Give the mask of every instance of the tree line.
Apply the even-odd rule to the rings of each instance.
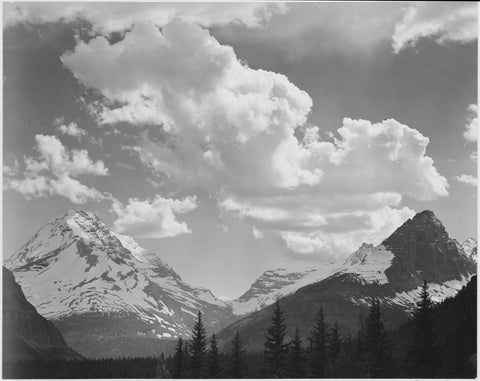
[[[320,308],[306,340],[302,340],[302,335],[298,327],[286,327],[280,301],[275,303],[270,324],[266,332],[263,349],[260,353],[251,353],[246,350],[238,330],[223,352],[219,348],[215,335],[208,337],[199,311],[190,339],[178,338],[173,355],[144,358],[131,358],[39,361],[34,360],[3,364],[3,378],[237,378],[467,378],[476,378],[476,276],[455,296],[436,306],[432,301],[425,281],[411,320],[393,331],[386,331],[380,300],[373,298],[365,318],[360,314],[357,334],[341,336],[337,322],[330,323],[326,321],[324,311]],[[287,331],[293,333],[292,339],[287,342]]]
[[[262,352],[248,357],[241,343],[241,338],[238,330],[232,340],[228,351],[223,355],[219,353],[215,335],[212,335],[208,346],[206,333],[203,327],[200,312],[193,330],[191,341],[178,340],[173,360],[172,372],[166,375],[175,378],[384,378],[398,377],[419,378],[454,377],[476,377],[476,316],[471,307],[466,306],[468,312],[456,326],[455,336],[444,334],[435,323],[436,307],[429,294],[427,282],[424,282],[409,327],[410,341],[399,351],[392,339],[392,334],[386,329],[380,300],[372,299],[366,318],[360,317],[356,336],[349,335],[342,337],[339,332],[338,323],[329,324],[325,319],[323,308],[319,309],[316,319],[305,343],[297,326],[293,328],[293,339],[287,342],[286,337],[287,329],[279,300],[275,304],[270,325],[266,334]]]

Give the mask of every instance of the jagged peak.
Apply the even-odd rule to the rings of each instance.
[[[472,237],[470,237],[466,238],[462,243],[462,247],[463,246],[467,244],[472,244],[477,245],[477,239]]]
[[[387,238],[382,242],[382,245],[388,245],[394,241],[403,239],[402,237],[406,232],[414,230],[419,230],[435,232],[439,233],[439,237],[443,237],[445,240],[453,242],[449,236],[443,224],[436,216],[433,211],[429,210],[425,210],[418,213],[412,218],[407,220],[399,227]]]
[[[427,209],[423,211],[416,214],[412,219],[412,221],[416,222],[417,221],[426,222],[430,222],[436,225],[437,226],[443,226],[442,222],[436,216],[433,211]]]
[[[56,218],[59,218],[65,220],[72,218],[77,221],[80,220],[89,220],[97,222],[101,220],[95,212],[87,211],[89,210],[77,209],[69,209],[66,213]]]
[[[375,247],[373,244],[364,242],[360,247],[345,260],[344,265],[353,265],[357,263],[361,263],[365,261],[367,254],[372,251]]]

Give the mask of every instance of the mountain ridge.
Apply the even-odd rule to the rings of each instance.
[[[423,211],[407,221],[379,245],[363,244],[346,259],[320,267],[294,272],[283,269],[267,270],[236,300],[224,301],[216,297],[206,288],[189,286],[158,254],[144,248],[131,237],[111,232],[95,213],[81,210],[70,210],[41,227],[5,264],[14,272],[28,299],[42,315],[55,322],[70,345],[81,353],[100,357],[113,354],[120,343],[127,343],[132,349],[146,347],[145,356],[158,352],[158,339],[170,341],[180,336],[189,335],[198,311],[202,311],[205,325],[209,332],[216,332],[250,314],[268,309],[277,299],[310,292],[307,290],[328,288],[321,293],[349,293],[347,303],[359,307],[366,305],[371,297],[378,295],[400,315],[411,307],[422,276],[431,268],[438,274],[432,289],[433,298],[440,300],[451,295],[468,280],[469,275],[477,270],[472,254],[474,245],[472,240],[468,241],[469,253],[450,237],[441,223],[431,211]],[[435,255],[443,260],[440,264],[431,262]],[[402,277],[402,268],[410,272],[409,278]],[[99,348],[94,354],[91,343],[96,341]],[[453,271],[442,269],[452,263]],[[425,255],[416,253],[420,248]],[[98,344],[99,337],[103,344]]]

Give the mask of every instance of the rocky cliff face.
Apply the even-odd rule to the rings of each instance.
[[[24,359],[46,359],[65,358],[70,359],[82,357],[67,347],[66,343],[59,330],[50,322],[40,315],[36,310],[26,299],[20,287],[16,282],[12,273],[3,266],[3,362]]]
[[[407,221],[382,243],[394,254],[392,265],[385,271],[389,280],[398,290],[405,290],[417,288],[424,279],[431,283],[440,284],[453,279],[459,280],[476,273],[476,265],[469,257],[466,261],[466,256],[458,242],[450,238],[443,225],[430,210],[419,213]]]
[[[418,297],[421,285],[424,279],[429,282],[431,296],[434,301],[438,302],[455,295],[476,272],[476,264],[472,259],[455,240],[450,238],[442,224],[431,211],[423,211],[407,221],[378,246],[364,244],[344,262],[338,265],[334,265],[314,281],[306,285],[302,282],[289,285],[290,289],[279,287],[286,292],[280,300],[284,312],[287,325],[291,327],[298,326],[305,337],[309,334],[319,308],[323,307],[327,321],[332,322],[337,321],[343,333],[355,333],[357,329],[358,315],[363,310],[365,314],[373,297],[380,299],[388,328],[393,327],[406,321]],[[225,345],[238,329],[246,345],[254,350],[260,350],[272,314],[272,305],[251,314],[232,324],[217,335],[221,344]]]

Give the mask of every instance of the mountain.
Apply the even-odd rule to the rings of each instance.
[[[272,304],[279,298],[292,294],[302,287],[321,281],[337,273],[351,273],[367,282],[386,282],[385,270],[390,266],[394,256],[383,244],[376,247],[365,243],[345,261],[326,264],[319,268],[311,268],[305,271],[289,272],[284,269],[269,270],[264,272],[251,286],[249,290],[237,299],[230,301],[234,313],[238,315],[244,315],[264,308]],[[460,245],[455,240],[451,240],[457,247],[458,252],[463,253],[476,263],[477,259],[477,240],[469,238]],[[453,295],[463,283],[459,284],[452,282],[441,287],[433,286],[436,299],[440,300],[447,296]],[[412,301],[408,295],[400,294],[399,298],[404,299],[407,304]],[[434,217],[437,222],[440,222]]]
[[[455,295],[476,272],[476,264],[457,241],[450,238],[443,225],[433,212],[426,210],[408,220],[378,246],[364,244],[343,263],[329,265],[320,270],[311,270],[307,273],[301,273],[295,282],[295,276],[284,272],[273,272],[276,282],[255,282],[253,288],[243,295],[243,306],[260,300],[259,293],[263,300],[273,300],[275,296],[283,296],[280,301],[288,326],[293,327],[297,325],[305,337],[309,334],[319,307],[323,307],[327,321],[331,322],[338,321],[341,331],[356,333],[359,311],[366,311],[372,298],[380,298],[388,327],[396,326],[406,321],[414,305],[424,279],[429,282],[432,299],[438,302]],[[238,329],[245,344],[252,350],[260,350],[271,316],[273,305],[249,314],[227,327],[217,335],[221,344],[227,343]],[[308,276],[317,280],[305,285]],[[269,273],[262,280],[272,278]],[[238,300],[232,302],[234,306]]]
[[[322,279],[333,273],[339,266],[334,264],[329,264],[319,269],[313,268],[304,271],[296,272],[289,272],[284,269],[280,269],[265,271],[251,286],[245,293],[238,298],[229,302],[232,307],[234,315],[245,315],[252,312],[257,311],[274,303],[277,299],[290,294],[302,287]]]
[[[474,262],[477,262],[477,240],[473,238],[467,238],[461,245],[466,255],[470,257]]]
[[[78,359],[82,357],[69,348],[66,343],[59,330],[50,322],[40,315],[32,305],[27,301],[21,288],[16,282],[12,273],[3,266],[3,331],[2,342],[3,352],[3,363],[14,361],[30,359],[55,360],[56,359]]]
[[[40,314],[56,324],[70,346],[84,355],[94,357],[111,356],[147,355],[154,354],[172,344],[167,342],[181,335],[188,335],[198,312],[202,311],[205,324],[208,330],[216,330],[233,318],[230,307],[214,296],[208,289],[190,286],[155,253],[144,249],[133,238],[112,233],[95,214],[87,211],[70,210],[66,214],[51,221],[39,229],[30,240],[8,259],[5,264],[15,275],[27,298],[37,309]]]

